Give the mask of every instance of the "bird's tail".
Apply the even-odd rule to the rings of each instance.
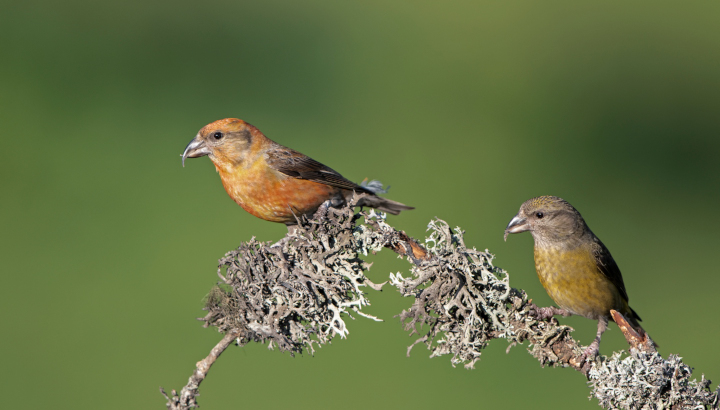
[[[377,196],[379,194],[383,194],[387,193],[390,187],[384,188],[382,183],[377,180],[368,181],[367,177],[360,184],[357,191],[362,192],[367,195],[362,196],[355,206],[365,206],[374,208],[380,211],[396,215],[405,210],[410,210],[415,208],[401,203]],[[345,192],[346,200],[349,200],[352,194],[349,190]]]
[[[361,198],[358,202],[356,206],[364,206],[371,207],[383,212],[389,213],[395,215],[399,214],[401,211],[414,209],[414,207],[410,206],[394,201],[384,198],[378,196],[373,194],[368,194]]]

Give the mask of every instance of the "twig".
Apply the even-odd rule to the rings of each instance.
[[[238,330],[234,330],[227,333],[219,343],[213,348],[208,356],[196,364],[196,369],[190,377],[187,385],[183,387],[179,395],[174,388],[169,396],[165,391],[164,388],[160,387],[161,393],[166,397],[167,401],[166,405],[169,410],[184,410],[199,407],[196,400],[196,396],[199,395],[198,390],[199,386],[205,378],[211,367],[227,347],[240,337],[242,332]]]

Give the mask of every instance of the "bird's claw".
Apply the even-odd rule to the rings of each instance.
[[[555,307],[539,307],[533,303],[528,303],[528,314],[537,320],[546,320],[551,318],[556,315],[561,315],[565,317],[570,316],[570,313],[566,310]]]
[[[598,356],[599,352],[599,345],[600,344],[595,341],[589,345],[585,350],[582,355],[583,361],[590,359],[593,359]]]
[[[587,364],[587,366],[591,366],[591,364],[596,358],[599,354],[599,342],[596,340],[586,347],[584,351],[580,356],[575,359],[571,359],[571,365],[579,369],[584,368]]]

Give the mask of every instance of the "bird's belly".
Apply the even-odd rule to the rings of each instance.
[[[540,251],[536,250],[535,255],[536,267],[539,279],[549,295],[558,306],[571,312],[592,319],[597,319],[603,316],[609,316],[609,309],[621,311],[623,307],[622,297],[616,287],[599,271],[591,254],[586,255],[581,252],[566,252]]]
[[[223,178],[223,184],[230,197],[244,209],[256,217],[273,222],[292,223],[296,221],[296,217],[314,212],[323,202],[335,196],[338,189],[319,183],[287,177],[278,177],[274,175],[259,175],[259,173],[247,173],[241,178]]]

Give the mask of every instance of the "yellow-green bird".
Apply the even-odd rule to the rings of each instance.
[[[568,202],[556,196],[542,196],[528,200],[522,204],[518,213],[510,222],[505,230],[505,240],[508,234],[529,231],[534,239],[534,256],[536,270],[541,283],[549,295],[560,308],[540,308],[534,313],[543,320],[557,314],[568,316],[574,314],[598,321],[597,337],[583,354],[583,359],[597,355],[601,336],[607,328],[611,308],[621,313],[643,339],[646,331],[637,323],[641,320],[637,313],[628,305],[628,297],[619,268],[608,250],[598,237],[593,234],[578,211]]]

